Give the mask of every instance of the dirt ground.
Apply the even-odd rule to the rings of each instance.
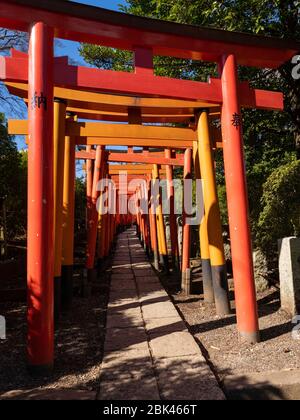
[[[230,375],[240,375],[254,373],[291,370],[300,368],[300,341],[293,338],[292,331],[295,326],[285,312],[280,309],[280,294],[278,289],[273,287],[263,293],[258,293],[258,305],[261,334],[261,343],[254,346],[244,344],[239,341],[236,326],[236,318],[234,312],[233,292],[231,294],[233,315],[221,319],[215,315],[214,305],[204,304],[202,295],[197,294],[187,297],[178,292],[178,282],[175,277],[167,278],[163,276],[162,281],[169,292],[173,297],[174,303],[187,324],[189,329],[199,343],[206,358],[211,364],[214,371],[221,382],[224,377]]]
[[[0,303],[0,314],[5,316],[7,321],[7,340],[0,342],[0,394],[15,389],[50,388],[61,388],[94,391],[98,389],[100,368],[102,359],[105,333],[106,311],[110,279],[109,261],[95,286],[93,295],[89,298],[74,297],[74,311],[66,316],[62,316],[56,336],[56,356],[55,369],[51,378],[33,379],[26,371],[26,303]],[[258,294],[258,302],[262,343],[253,346],[239,343],[234,314],[222,319],[216,317],[213,305],[205,305],[201,294],[193,294],[187,298],[178,292],[179,288],[178,276],[161,277],[162,281],[191,332],[196,339],[220,382],[228,375],[240,375],[258,372],[283,371],[300,368],[300,341],[292,338],[292,330],[294,326],[289,318],[280,308],[279,290],[274,287],[263,293]],[[234,305],[232,300],[233,313]]]
[[[101,363],[103,355],[103,349],[105,332],[106,312],[109,291],[110,269],[103,270],[99,281],[93,286],[93,293],[90,298],[74,297],[73,308],[77,308],[66,315],[62,315],[59,324],[55,337],[56,348],[55,361],[55,368],[53,374],[50,378],[34,378],[28,374],[26,367],[26,303],[0,303],[0,314],[6,316],[7,328],[7,340],[0,342],[0,395],[5,392],[16,389],[26,390],[34,388],[63,389],[97,390]],[[107,267],[111,266],[108,261]]]

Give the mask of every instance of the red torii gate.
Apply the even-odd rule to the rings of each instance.
[[[30,367],[36,371],[46,370],[53,365],[53,143],[53,84],[96,90],[142,94],[211,101],[222,105],[222,129],[229,218],[235,287],[238,328],[241,336],[249,342],[259,341],[259,334],[249,228],[242,133],[241,106],[265,107],[274,109],[282,108],[282,96],[270,93],[266,94],[251,90],[247,84],[239,83],[237,75],[237,64],[275,69],[288,60],[300,50],[300,43],[195,27],[131,16],[59,0],[45,0],[42,4],[37,0],[0,0],[0,26],[30,32],[29,61],[23,58],[17,59],[1,58],[1,79],[29,81],[29,137],[28,168],[28,282],[29,298],[28,317],[29,331],[28,354]],[[135,74],[94,70],[81,67],[76,68],[54,59],[53,54],[53,36],[135,51]],[[210,83],[191,82],[153,76],[152,55],[163,55],[216,62],[219,66],[220,79],[211,79]]]

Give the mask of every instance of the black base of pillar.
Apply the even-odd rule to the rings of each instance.
[[[87,272],[87,280],[89,284],[90,282],[90,284],[96,281],[97,281],[97,271],[94,267],[93,269],[88,269]]]
[[[61,301],[62,297],[61,292],[61,278],[60,276],[58,277],[54,277],[54,318],[55,324],[59,321],[61,312]]]
[[[169,274],[170,273],[169,268],[169,262],[168,257],[169,256],[165,255],[163,256],[162,257],[162,261],[163,269],[166,274]]]
[[[202,266],[202,276],[203,286],[204,300],[205,302],[210,304],[214,303],[215,299],[214,298],[214,291],[213,286],[212,275],[211,264],[209,259],[203,259],[201,260]]]
[[[85,269],[82,276],[81,293],[81,297],[84,298],[89,298],[91,295],[91,283],[92,282],[88,281],[88,271],[90,270]]]
[[[174,255],[172,255],[172,266],[173,270],[178,271],[180,270],[180,263],[178,258]]]
[[[103,258],[98,258],[97,263],[97,268],[100,269],[102,268],[103,262]]]
[[[229,299],[228,284],[227,280],[226,265],[220,266],[211,266],[214,292],[215,297],[216,311],[219,316],[227,315],[231,314],[230,304]]]
[[[184,272],[182,272],[181,286],[182,292],[189,296],[191,292],[191,271],[192,270],[188,269]]]
[[[28,364],[27,367],[27,369],[30,375],[36,377],[44,377],[52,375],[54,366],[53,364],[41,365],[32,365]]]
[[[69,265],[71,266],[62,266],[62,270],[61,289],[61,299],[62,311],[68,311],[70,310],[72,306],[73,294],[73,265]]]

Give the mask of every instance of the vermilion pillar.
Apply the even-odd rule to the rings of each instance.
[[[198,126],[198,141],[200,168],[203,182],[204,198],[205,214],[207,225],[208,238],[210,259],[215,301],[217,314],[220,316],[230,314],[230,305],[228,295],[228,288],[226,266],[225,262],[222,229],[217,191],[214,163],[212,153],[212,149],[209,130],[208,115],[207,111],[202,111],[199,117]]]
[[[66,106],[66,101],[55,97],[54,104],[54,307],[55,319],[58,321],[61,309],[61,280],[62,258],[63,212],[63,194],[64,172],[65,136]]]
[[[28,106],[29,114],[28,175],[28,222],[27,241],[28,263],[27,274],[28,296],[28,310],[27,314],[28,326],[28,361],[30,369],[33,373],[45,373],[52,369],[54,348],[53,295],[53,277],[54,273],[53,260],[54,255],[53,248],[53,211],[54,207],[53,192],[53,59],[53,29],[38,21],[30,28],[29,65],[29,102]]]
[[[114,241],[115,224],[115,220],[116,214],[115,215],[116,209],[116,192],[115,188],[112,183],[111,179],[110,178],[111,184],[109,188],[111,204],[111,208],[110,213],[111,214],[110,221],[110,251],[112,250]]]
[[[169,203],[170,213],[169,215],[170,227],[171,246],[172,262],[173,268],[178,268],[179,264],[179,255],[178,238],[176,218],[175,211],[175,194],[173,180],[173,167],[170,165],[166,165],[167,187],[167,191]],[[172,153],[170,149],[165,149],[165,158],[172,159]]]
[[[191,225],[187,221],[187,217],[186,210],[184,207],[183,212],[183,239],[182,262],[182,289],[186,294],[190,294],[190,283],[191,279],[190,274],[190,258],[191,236]],[[192,179],[192,149],[186,149],[184,159],[184,180]],[[186,185],[184,185],[184,194],[188,193]]]
[[[98,221],[98,243],[97,247],[98,267],[100,267],[103,259],[104,257],[104,251],[103,240],[103,236],[105,236],[104,216],[101,212],[101,206],[100,209]]]
[[[152,194],[151,193],[151,186],[153,182],[152,178],[149,184],[148,188],[149,208],[149,216],[150,228],[151,246],[153,254],[154,266],[156,270],[159,270],[159,253],[158,244],[157,227],[155,214],[154,203],[154,198]]]
[[[98,228],[98,265],[101,266],[102,262],[105,257],[105,251],[106,231],[106,214],[104,214],[104,205],[103,194],[106,192],[104,191],[100,193],[100,207],[99,211]]]
[[[148,192],[147,185],[145,184],[142,185],[143,192],[143,196],[144,206],[143,205],[144,210],[143,219],[144,217],[145,235],[145,242],[144,247],[147,254],[148,256],[150,252],[150,231],[149,212],[147,212],[148,206]]]
[[[74,215],[75,193],[75,141],[74,137],[66,136],[65,141],[64,177],[63,206],[63,231],[62,254],[62,309],[67,310],[71,308],[73,293],[73,274],[74,252]],[[68,115],[67,119],[75,120],[76,118]]]
[[[238,90],[237,62],[234,55],[225,55],[222,61],[222,75],[221,75],[223,99],[222,114],[222,129],[224,160],[228,210],[230,229],[231,248],[235,289],[236,307],[238,329],[240,334],[243,339],[250,343],[255,343],[259,341],[259,330],[255,287],[249,221],[245,166],[243,146],[242,123],[242,118]]]
[[[93,177],[93,160],[87,158],[86,163],[86,187],[87,207],[87,217],[86,222],[87,228],[88,230],[88,225],[91,217],[90,213],[92,205],[92,197]],[[91,146],[86,146],[86,152],[91,152],[92,148]]]
[[[98,245],[97,249],[98,249],[97,255],[98,259],[98,267],[101,267],[103,260],[105,256],[105,249],[106,227],[106,216],[104,213],[104,199],[103,201],[105,191],[101,190],[99,194],[99,201],[98,222]],[[102,175],[103,181],[106,174],[106,165],[103,164],[103,171]]]
[[[140,186],[138,186],[136,190],[136,202],[137,202],[136,206],[138,210],[137,217],[138,222],[139,234],[140,240],[143,246],[144,239],[143,224],[143,222],[141,208],[141,193]]]
[[[105,216],[105,221],[106,225],[105,232],[105,247],[104,256],[107,257],[109,256],[110,248],[110,230],[111,216],[108,210]],[[109,189],[107,186],[106,193],[107,191],[107,196],[106,205],[108,208],[109,204]],[[108,184],[109,177],[107,174],[106,177],[107,182]],[[107,172],[108,174],[108,170],[107,168]],[[108,166],[107,163],[106,166]]]
[[[147,252],[148,244],[148,240],[147,221],[146,216],[147,216],[144,210],[145,194],[144,185],[141,184],[139,187],[140,201],[141,220],[142,232],[142,243],[145,251]]]
[[[99,193],[98,188],[98,183],[100,180],[103,172],[104,146],[97,146],[96,151],[96,155],[94,164],[94,168],[92,188],[91,202],[90,211],[90,217],[88,223],[87,257],[86,266],[87,270],[88,280],[91,281],[95,280],[97,274],[95,268],[95,258],[96,248],[97,234],[98,218],[98,214],[96,206]]]

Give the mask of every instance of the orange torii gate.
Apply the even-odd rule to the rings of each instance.
[[[153,170],[153,165],[166,165],[166,169],[167,173],[163,170],[158,171],[160,179],[167,175],[168,186],[173,186],[173,172],[167,169],[173,166],[184,166],[183,155],[178,155],[173,159],[164,157],[165,154],[157,153],[153,153],[148,151],[141,153],[107,153],[108,156],[107,161],[114,162],[118,161],[121,162],[134,162],[137,164],[131,165],[110,165],[108,172],[111,178],[119,174],[126,174],[126,181],[118,180],[118,182],[126,182],[126,193],[128,188],[127,182],[128,176],[134,176],[132,180],[136,181],[140,181],[141,176],[147,183],[147,190],[142,187],[140,193],[141,195],[140,200],[151,201],[151,192],[149,188],[149,183]],[[152,219],[148,217],[149,206],[147,204],[147,210],[140,218],[138,214],[137,221],[141,231],[141,238],[147,252],[149,251],[150,243],[148,231],[150,230],[151,234],[150,237],[154,239],[157,234],[152,232],[154,228],[156,231],[156,224],[154,225]],[[168,192],[168,197],[170,201],[170,220],[172,259],[178,260],[178,246],[177,229],[174,209],[174,205]],[[76,153],[76,159],[97,160],[97,151],[90,151],[81,151]],[[154,256],[154,264],[158,269],[158,254],[155,240],[152,239],[152,249]],[[161,257],[166,270],[168,271],[167,254],[165,250]],[[95,249],[95,235],[89,245],[89,249]],[[90,261],[88,268],[91,277],[93,277],[93,265]],[[163,249],[167,250],[165,234],[163,237],[164,243]],[[161,224],[157,226],[158,230],[163,229]],[[88,252],[89,255],[94,255],[94,252]],[[188,259],[184,265],[189,265]],[[146,165],[141,164],[146,162]],[[176,261],[173,261],[173,266]]]
[[[277,39],[234,33],[136,17],[60,0],[46,0],[41,3],[37,0],[0,0],[0,23],[2,27],[30,32],[29,58],[13,58],[1,57],[0,78],[9,81],[28,82],[29,125],[28,182],[28,293],[29,297],[28,318],[28,359],[30,367],[35,371],[46,371],[53,366],[53,146],[53,98],[54,86],[137,95],[147,95],[189,100],[201,100],[221,106],[223,146],[236,300],[237,321],[240,335],[249,342],[258,342],[259,333],[248,217],[242,132],[241,106],[274,109],[283,109],[281,94],[249,89],[249,84],[238,82],[237,65],[244,65],[265,68],[277,68],[288,60],[300,50],[299,43]],[[65,60],[58,60],[53,58],[53,44],[54,34],[58,37],[134,51],[135,57],[135,73],[115,72],[69,66]],[[214,62],[219,65],[219,78],[205,83],[154,76],[152,63],[153,55],[162,55]],[[222,288],[224,281],[222,269],[217,264],[214,271],[215,281]],[[200,110],[200,131],[205,134],[207,113]],[[75,123],[70,123],[75,134],[81,129]],[[87,136],[85,144],[93,144]],[[213,253],[214,244],[209,245]],[[210,180],[212,172],[208,169]]]
[[[192,129],[175,129],[164,127],[154,127],[154,130],[145,131],[145,127],[137,126],[131,127],[131,133],[134,143],[138,138],[147,146],[151,146],[153,142],[152,137],[155,137],[161,146],[169,146],[175,142],[177,148],[184,148],[188,146],[192,147],[192,141],[180,140],[187,135],[192,139],[196,137]],[[128,153],[126,157],[123,153],[114,153],[109,155],[107,161],[122,161],[158,164],[166,164],[168,173],[169,185],[171,185],[173,177],[170,169],[172,165],[183,166],[183,159],[182,155],[176,155],[176,159],[171,159],[163,156],[170,153],[167,148],[163,155],[156,153],[154,158],[152,153],[147,152],[139,153]],[[93,182],[92,178],[93,162],[96,158],[96,152],[91,150],[91,146],[87,146],[87,151],[77,152],[76,156],[79,158],[86,158],[87,184],[88,220],[89,233],[95,229],[96,224],[96,220],[90,221],[97,216],[91,216],[90,211],[93,206],[92,201],[92,190]],[[172,197],[174,196],[173,188],[169,187],[169,196],[171,211],[170,218],[171,228],[173,265],[178,262],[179,257],[176,229],[177,231],[175,216],[173,216],[174,200]],[[114,144],[128,144],[128,137],[124,137],[129,135],[125,132],[127,127],[114,125],[117,131],[122,132],[123,137],[115,138],[110,126],[108,126],[111,137],[107,137],[108,133],[103,133],[105,140],[101,140],[100,144],[109,143],[111,138]],[[95,233],[89,235],[87,264],[88,276],[92,280],[95,276],[95,271],[93,268],[94,252],[90,251],[95,247],[90,244],[95,242]],[[9,120],[8,129],[11,134],[28,134],[28,125],[27,121],[17,120]],[[99,135],[100,129],[98,124],[94,125],[85,124],[83,128],[89,130],[90,134]],[[69,138],[73,138],[75,134],[68,130],[68,121],[66,121],[65,132]],[[85,142],[83,136],[76,136],[76,143],[81,144]],[[91,137],[91,143],[98,142],[97,148],[99,148],[99,138]],[[59,252],[56,252],[56,258],[58,270],[60,258]],[[217,136],[221,134],[217,130],[213,130],[213,134]],[[216,147],[222,147],[221,141],[215,143]],[[56,284],[58,283],[60,271],[57,271]],[[18,92],[24,94],[24,89],[19,87]],[[70,271],[63,265],[63,271],[67,273]],[[157,98],[156,103],[161,106],[161,100]],[[142,173],[139,171],[135,171],[136,176]],[[141,140],[141,135],[145,135],[145,139]],[[165,141],[164,136],[169,137],[169,139]],[[164,261],[165,266],[167,260],[165,256]],[[69,243],[67,237],[64,242]],[[122,167],[123,171],[128,168]],[[118,167],[113,167],[116,171]],[[67,286],[69,284],[69,274]],[[65,284],[65,280],[63,279],[63,284]],[[63,89],[61,94],[65,92]],[[158,111],[161,112],[161,107]],[[146,137],[145,133],[149,134]],[[83,91],[81,95],[83,98]]]

